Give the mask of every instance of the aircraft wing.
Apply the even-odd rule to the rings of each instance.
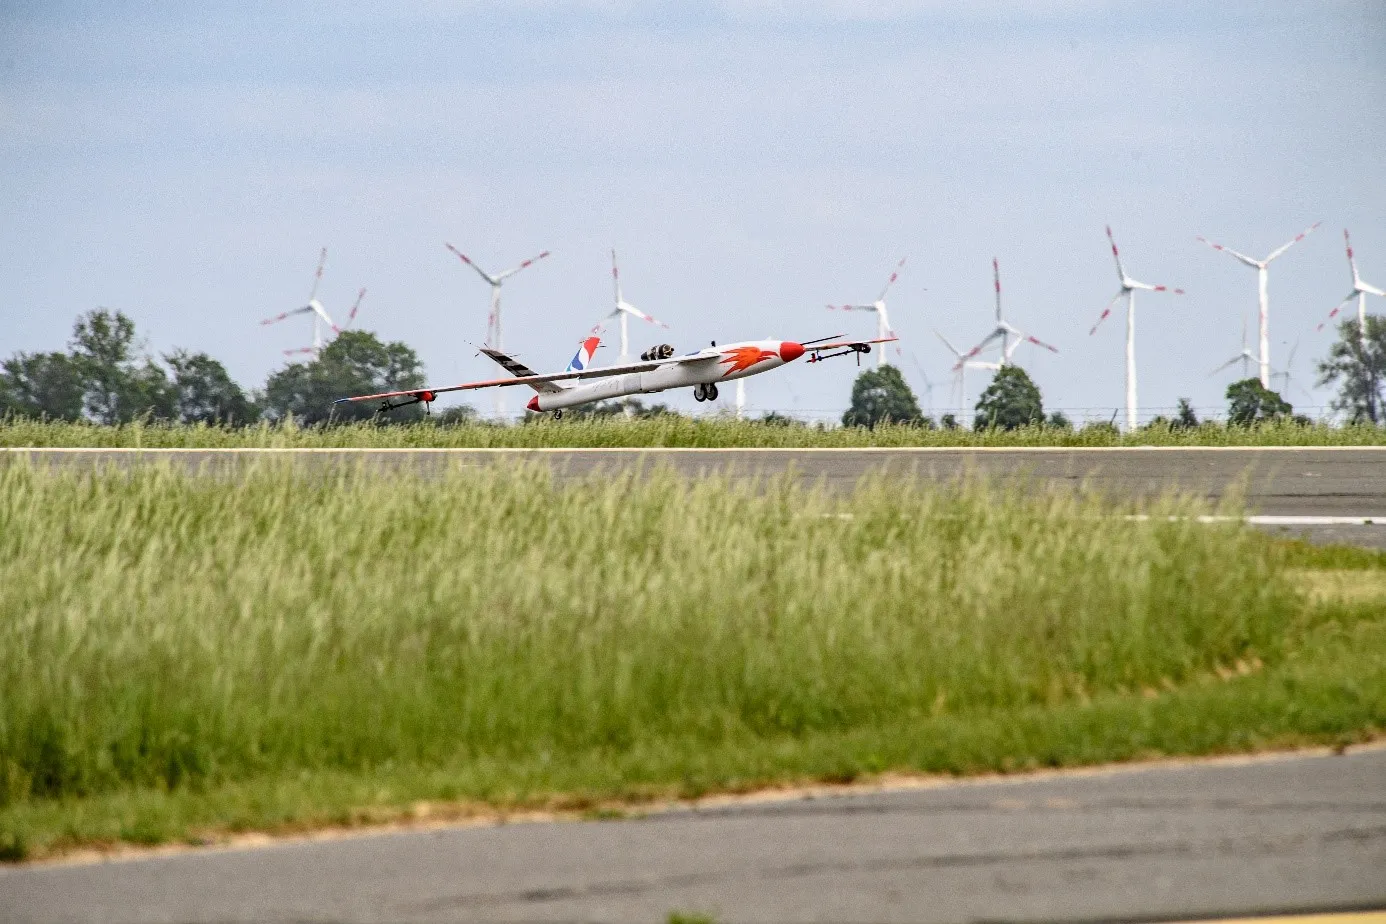
[[[844,340],[808,345],[804,345],[805,352],[815,352],[836,349],[850,348],[854,346],[894,342],[900,338],[892,336],[892,337],[864,340]]]
[[[407,397],[431,402],[436,395],[456,391],[522,385],[536,385],[556,381],[597,378],[652,370],[666,365],[710,362],[720,358],[722,354],[714,350],[656,360],[620,365],[556,373],[531,375],[479,381],[439,387],[431,387],[335,399],[334,404]]]

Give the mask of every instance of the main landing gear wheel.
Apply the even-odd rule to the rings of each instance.
[[[704,383],[697,383],[693,389],[693,394],[696,401],[701,402],[708,400],[706,395]]]
[[[718,387],[714,384],[709,384],[705,386],[705,400],[710,401],[715,401],[718,397]]]
[[[553,411],[553,420],[561,420],[563,416],[563,411],[560,409]]]

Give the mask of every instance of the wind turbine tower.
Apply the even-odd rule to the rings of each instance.
[[[1184,290],[1177,288],[1171,289],[1163,285],[1152,285],[1134,280],[1125,273],[1111,229],[1107,226],[1106,231],[1116,265],[1121,288],[1111,299],[1090,331],[1090,335],[1095,334],[1098,328],[1111,313],[1113,307],[1122,297],[1126,298],[1126,417],[1128,431],[1134,431],[1138,425],[1137,376],[1135,358],[1135,322],[1134,291],[1139,289],[1156,292],[1170,291],[1177,295],[1184,295]]]
[[[1348,231],[1344,229],[1346,251],[1352,277],[1353,289],[1330,313],[1325,321],[1318,325],[1317,330],[1321,331],[1327,322],[1335,317],[1344,306],[1355,299],[1357,303],[1360,341],[1365,355],[1367,342],[1366,327],[1366,296],[1370,294],[1380,297],[1386,297],[1386,292],[1363,281],[1358,273]]]
[[[1259,376],[1263,387],[1269,388],[1271,372],[1269,354],[1268,311],[1268,265],[1320,226],[1321,222],[1316,222],[1293,239],[1275,250],[1262,260],[1257,260],[1219,244],[1210,241],[1200,235],[1196,239],[1219,251],[1226,252],[1245,265],[1257,270],[1258,282],[1259,324]]]
[[[827,305],[828,310],[857,311],[867,311],[876,313],[878,327],[877,338],[881,340],[895,335],[890,326],[885,299],[889,290],[897,280],[907,258],[902,257],[875,301],[870,304],[860,305]],[[888,364],[883,344],[878,355],[878,368]]]

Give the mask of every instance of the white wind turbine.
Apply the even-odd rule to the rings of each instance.
[[[1273,251],[1264,260],[1257,260],[1219,244],[1210,241],[1200,235],[1197,239],[1216,250],[1228,253],[1242,263],[1257,270],[1258,280],[1259,322],[1259,376],[1263,387],[1269,388],[1271,372],[1269,354],[1268,311],[1268,265],[1301,240],[1318,228],[1321,222],[1316,222],[1292,240]]]
[[[1366,332],[1366,296],[1370,294],[1386,298],[1386,292],[1363,281],[1358,273],[1348,231],[1344,229],[1346,251],[1352,277],[1353,289],[1330,313],[1325,321],[1318,325],[1317,330],[1321,331],[1328,321],[1334,318],[1344,306],[1355,299],[1357,303],[1357,310],[1359,325],[1359,337],[1365,353],[1367,339]]]
[[[884,339],[895,335],[889,323],[885,299],[887,294],[892,285],[896,282],[907,258],[902,257],[890,276],[877,299],[872,304],[858,305],[827,305],[828,310],[857,311],[863,311],[874,312],[877,316],[878,331],[877,338]],[[878,357],[878,368],[887,364],[886,352],[882,344]]]
[[[954,367],[955,371],[966,361],[976,356],[996,341],[1000,341],[1001,352],[998,365],[1003,366],[1009,364],[1015,351],[1022,342],[1027,342],[1041,347],[1055,353],[1059,352],[1057,348],[1021,331],[1004,320],[1002,307],[998,260],[994,257],[993,262],[995,297],[996,301],[996,325],[988,335],[968,352],[959,357],[959,363]]]
[[[620,353],[619,362],[623,364],[629,362],[628,329],[628,319],[632,317],[668,329],[668,325],[646,314],[624,299],[619,276],[616,253],[613,247],[611,252],[612,260],[612,274],[614,290],[614,309],[598,323],[599,328],[612,318],[620,317]]]
[[[945,346],[954,356],[957,361],[952,370],[954,374],[950,394],[950,401],[955,408],[961,411],[965,411],[966,394],[965,389],[965,373],[968,368],[997,371],[1001,368],[1002,363],[968,359],[963,352],[958,350],[941,332],[934,330],[935,334]]]
[[[1106,231],[1115,261],[1121,288],[1111,299],[1090,331],[1090,335],[1095,334],[1098,328],[1110,314],[1115,303],[1124,296],[1127,302],[1126,309],[1126,406],[1127,428],[1131,431],[1136,430],[1138,417],[1137,378],[1135,360],[1135,324],[1134,291],[1139,289],[1156,292],[1170,291],[1177,295],[1184,295],[1184,290],[1177,288],[1171,289],[1163,285],[1153,285],[1136,281],[1125,273],[1111,229],[1107,226]]]
[[[335,324],[316,295],[322,276],[328,250],[322,248],[307,304],[299,308],[288,311],[262,321],[261,325],[270,325],[298,315],[311,314],[313,319],[313,341],[311,346],[286,350],[285,355],[306,354],[318,355],[324,346],[323,325],[335,333],[339,333],[342,329]],[[362,288],[350,314],[347,327],[354,321],[361,300],[366,290]]]
[[[1242,348],[1240,352],[1208,374],[1210,378],[1240,361],[1243,367],[1242,372],[1242,379],[1244,380],[1250,377],[1250,366],[1254,363],[1259,363],[1258,357],[1251,352],[1247,344],[1245,318],[1243,318],[1242,329]]]
[[[493,275],[486,272],[474,263],[471,259],[448,242],[445,246],[465,264],[473,269],[491,288],[490,310],[488,320],[486,345],[497,351],[503,351],[500,295],[502,285],[505,280],[548,256],[550,252],[546,250],[535,257],[526,260],[511,269]]]

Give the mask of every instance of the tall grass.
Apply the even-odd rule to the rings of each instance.
[[[433,479],[348,468],[312,472],[287,462],[257,464],[235,479],[200,477],[159,466],[74,472],[0,462],[0,806],[146,787],[177,789],[315,771],[367,772],[396,766],[465,767],[477,761],[579,761],[660,743],[667,767],[745,742],[850,733],[913,721],[1078,702],[1107,693],[1171,687],[1237,664],[1276,664],[1302,607],[1259,538],[1237,526],[1116,518],[1094,498],[970,482],[945,488],[910,480],[871,479],[844,497],[791,483],[682,479],[667,473],[559,483],[543,468],[453,470]],[[1151,512],[1190,514],[1203,508],[1170,498]]]
[[[884,426],[873,429],[771,424],[722,418],[692,418],[672,415],[642,420],[614,418],[536,421],[522,426],[481,422],[442,424],[427,422],[382,425],[363,423],[304,428],[289,424],[234,428],[141,423],[113,426],[0,417],[0,447],[289,448],[396,448],[429,447],[451,448],[752,447],[776,448],[929,447],[1268,446],[1386,446],[1386,428],[1367,424],[1338,426],[1284,422],[1245,428],[1212,423],[1189,429],[1152,426],[1124,435],[1109,427],[1088,427],[1076,431],[1044,427],[986,431],[926,429],[912,426]]]

